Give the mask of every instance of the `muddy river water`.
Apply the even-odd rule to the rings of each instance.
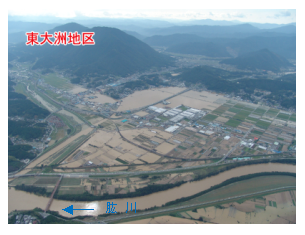
[[[136,202],[136,209],[143,209],[155,206],[160,206],[165,203],[183,197],[189,196],[199,192],[205,190],[230,178],[250,174],[262,172],[270,172],[274,171],[283,172],[289,172],[296,173],[296,166],[291,165],[272,163],[262,164],[239,167],[199,181],[187,183],[175,188],[141,197],[118,199],[114,199],[102,201],[80,202],[57,200],[53,200],[50,210],[57,211],[61,214],[68,217],[68,216],[72,217],[73,216],[63,211],[62,209],[72,205],[77,209],[95,209],[91,211],[74,211],[74,216],[83,215],[92,215],[105,214],[107,207],[107,201],[117,204],[114,209],[118,212],[125,212],[127,202],[129,202],[129,211],[131,202],[134,210],[134,202]],[[45,209],[49,198],[39,196],[21,191],[12,188],[8,190],[8,212],[15,210],[28,210],[37,207]]]

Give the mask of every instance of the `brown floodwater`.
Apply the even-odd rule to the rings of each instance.
[[[283,172],[289,172],[296,173],[296,167],[293,165],[289,165],[274,163],[270,163],[266,164],[261,164],[239,167],[199,181],[187,183],[175,188],[141,197],[118,199],[107,200],[116,204],[115,209],[118,212],[125,212],[126,210],[127,202],[129,202],[129,211],[131,202],[133,206],[134,211],[134,202],[136,202],[136,209],[143,209],[155,206],[161,206],[167,202],[191,195],[207,189],[214,185],[218,184],[230,178],[250,174],[262,172],[270,172],[274,171]],[[39,196],[21,191],[12,188],[8,190],[8,212],[15,210],[29,210],[38,207],[44,209],[48,202],[48,198]],[[92,215],[94,216],[106,213],[107,207],[107,201],[77,202],[71,201],[53,200],[50,210],[57,211],[61,214],[68,217],[73,217],[71,215],[61,210],[71,205],[76,209],[95,209],[92,211],[74,211],[73,216],[86,215]]]

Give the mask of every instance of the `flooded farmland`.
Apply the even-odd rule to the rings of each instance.
[[[137,91],[131,95],[123,99],[123,101],[119,107],[118,110],[119,111],[129,110],[146,106],[147,105],[154,103],[178,93],[184,90],[186,88],[170,87],[168,88],[154,89],[139,91]]]
[[[273,163],[262,164],[239,167],[199,181],[186,183],[179,187],[141,197],[107,200],[116,204],[115,208],[117,212],[125,212],[127,202],[132,203],[137,202],[137,210],[148,208],[155,206],[161,206],[167,202],[192,195],[209,188],[214,185],[216,185],[230,178],[250,174],[262,172],[270,172],[274,171],[295,173],[297,168],[293,165],[289,165]],[[14,210],[29,210],[38,207],[44,209],[48,201],[48,198],[38,196],[21,191],[17,191],[12,188],[8,190],[8,196],[9,200],[8,211],[9,213]],[[105,213],[107,208],[107,201],[78,202],[58,200],[54,200],[49,210],[58,211],[61,215],[73,217],[62,210],[62,209],[72,205],[78,209],[95,209],[92,211],[75,211],[73,216],[84,215],[90,215],[94,216]]]

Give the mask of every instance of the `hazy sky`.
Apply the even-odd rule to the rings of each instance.
[[[158,1],[159,0],[150,1],[151,5],[139,4],[137,0],[115,1],[118,4],[105,5],[103,0],[97,4],[91,1],[75,1],[71,2],[63,1],[37,1],[33,0],[31,5],[28,1],[21,1],[11,0],[9,4],[8,11],[9,15],[16,16],[54,16],[64,18],[71,18],[79,16],[111,18],[146,18],[150,19],[179,20],[205,19],[222,20],[237,20],[245,22],[272,23],[279,23],[277,24],[296,22],[296,10],[287,9],[273,10],[262,10],[264,9],[252,10],[233,9],[227,10],[216,10],[200,9],[202,5],[197,5],[191,4],[193,0],[184,1],[184,4],[189,3],[186,8],[177,1],[169,1],[172,4],[168,5],[168,1]],[[220,4],[217,6],[228,6],[229,1],[225,1],[224,4]],[[256,1],[250,6],[251,7],[256,7]],[[230,7],[235,6],[233,0],[233,4],[229,4]],[[281,7],[277,4],[272,5],[274,6]],[[238,4],[238,6],[244,6],[245,4],[242,5]],[[204,4],[203,8],[208,5]],[[167,9],[171,9],[172,6],[172,10],[164,10]],[[120,10],[114,8],[120,8]],[[268,4],[265,5],[267,8]],[[165,9],[160,9],[162,7]],[[144,1],[139,2],[143,3]]]

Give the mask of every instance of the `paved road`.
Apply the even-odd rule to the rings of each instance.
[[[289,189],[293,189],[297,187],[295,186],[285,186],[287,187],[282,187],[266,190],[253,193],[240,195],[238,196],[230,197],[223,199],[217,200],[201,203],[194,204],[166,209],[148,212],[144,212],[136,213],[131,215],[127,215],[119,216],[115,218],[107,219],[103,219],[96,221],[88,222],[91,223],[107,223],[117,221],[124,219],[134,218],[144,216],[151,215],[178,210],[201,206],[218,203],[224,202],[230,200],[234,200],[246,197],[253,196],[264,193],[270,193],[275,191]]]
[[[43,173],[15,175],[9,175],[8,178],[28,177],[31,176],[61,176],[71,178],[80,178],[92,176],[101,176],[99,177],[106,176],[110,176],[108,177],[115,176],[119,176],[121,175],[130,177],[133,176],[141,175],[146,174],[153,174],[160,173],[164,174],[176,172],[180,171],[191,170],[199,169],[216,165],[220,162],[219,161],[214,163],[196,166],[187,167],[181,168],[177,168],[161,170],[147,171],[138,171],[134,172],[126,171],[111,172],[101,173],[92,172],[76,173]],[[284,159],[296,159],[294,158],[281,158]],[[229,163],[222,163],[225,164],[231,164]]]

